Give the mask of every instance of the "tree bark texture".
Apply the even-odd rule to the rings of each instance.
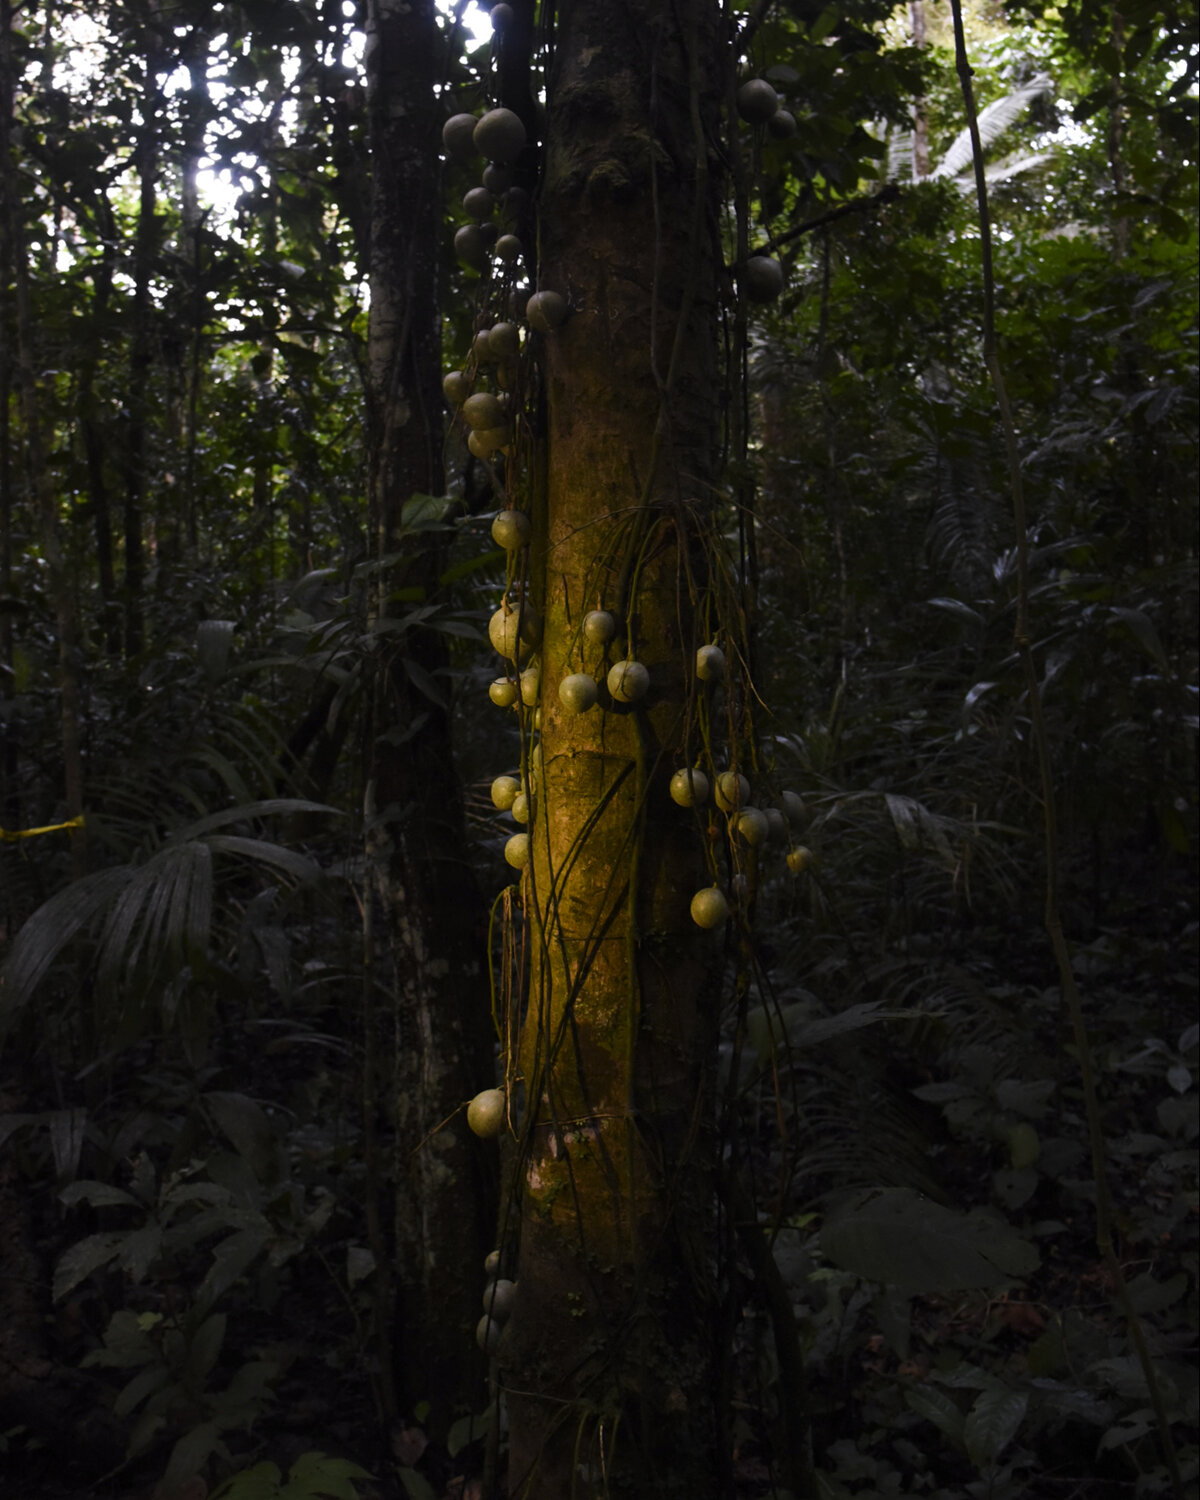
[[[720,943],[691,923],[689,901],[706,884],[704,822],[669,800],[668,778],[700,753],[694,653],[711,628],[707,549],[719,433],[716,317],[722,264],[717,222],[715,148],[723,53],[719,9],[707,0],[667,8],[642,0],[617,8],[600,0],[569,0],[557,12],[539,219],[539,286],[567,295],[573,311],[563,328],[540,338],[545,382],[545,492],[534,518],[531,582],[543,619],[539,742],[531,757],[536,802],[530,828],[532,860],[521,881],[534,952],[518,1065],[527,1095],[519,1166],[522,1201],[518,1298],[500,1353],[510,1415],[509,1495],[529,1500],[607,1495],[706,1496],[713,1492],[711,1200],[714,1183],[709,1095]],[[649,694],[638,704],[615,703],[603,687],[608,669],[630,655],[649,669]],[[602,684],[596,708],[571,717],[558,700],[562,677],[582,671]],[[618,638],[601,648],[581,636],[583,615],[598,608],[617,617]]]
[[[398,1396],[403,1405],[430,1401],[432,1428],[442,1434],[456,1404],[477,1402],[484,1369],[473,1344],[482,1286],[482,1261],[494,1237],[495,1201],[479,1143],[471,1136],[459,1106],[491,1079],[491,1044],[482,905],[466,856],[463,806],[451,755],[442,670],[448,659],[445,636],[416,626],[401,634],[380,632],[369,747],[367,844],[376,914],[376,1038],[387,1046],[384,1080],[393,1139],[391,1178],[395,1264]],[[434,602],[442,563],[437,535],[401,535],[402,506],[416,493],[439,495],[443,491],[437,253],[441,222],[438,162],[441,116],[433,88],[440,66],[433,0],[371,0],[367,18],[368,101],[372,168],[371,285],[367,391],[371,521],[375,556],[394,559],[379,575],[376,626],[413,606],[387,602],[395,590],[419,588]]]

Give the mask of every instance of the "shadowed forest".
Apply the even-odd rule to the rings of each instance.
[[[1149,0],[558,0],[95,0],[0,0],[0,1495],[15,1500],[1181,1500],[1198,1497],[1198,1195],[1197,9]]]

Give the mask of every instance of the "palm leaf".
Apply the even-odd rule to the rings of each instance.
[[[982,146],[985,151],[1024,113],[1033,100],[1051,91],[1053,84],[1048,74],[1038,74],[1034,79],[1003,98],[994,102],[978,113],[977,122]],[[972,146],[969,128],[963,128],[930,175],[933,179],[955,177],[972,164]]]

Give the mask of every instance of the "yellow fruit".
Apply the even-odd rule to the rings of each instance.
[[[723,675],[725,668],[725,658],[723,652],[716,646],[711,644],[698,648],[696,659],[696,676],[703,681],[719,681]]]
[[[498,513],[492,524],[491,534],[497,545],[509,551],[514,551],[528,544],[531,532],[531,524],[527,514],[517,509],[505,509]]]
[[[517,823],[524,825],[528,823],[530,814],[529,800],[525,793],[519,791],[514,798],[510,808],[511,815]]]
[[[585,713],[593,707],[598,698],[598,685],[589,674],[578,673],[568,675],[560,681],[558,692],[560,700],[566,712],[573,715]]]
[[[749,845],[756,847],[766,841],[769,827],[765,814],[757,808],[747,808],[736,816],[734,821],[737,832]]]
[[[707,801],[710,789],[707,775],[701,769],[680,769],[672,776],[669,788],[671,799],[681,807],[692,807],[701,805]]]
[[[525,833],[516,833],[507,840],[504,851],[504,859],[515,869],[522,870],[528,865],[530,853],[529,835]]]
[[[750,794],[750,786],[746,777],[732,771],[728,771],[717,776],[715,798],[718,808],[723,811],[730,812],[748,802]]]
[[[700,928],[713,929],[724,923],[730,913],[725,895],[715,886],[699,890],[693,897],[690,906],[690,913],[693,920]]]
[[[482,1139],[494,1138],[503,1130],[505,1122],[506,1100],[504,1089],[490,1088],[480,1092],[469,1102],[467,1113],[467,1123],[472,1132]]]
[[[607,676],[607,688],[613,700],[620,703],[633,703],[645,697],[649,686],[649,672],[643,664],[630,658],[613,665]]]
[[[616,633],[616,622],[614,616],[606,610],[593,610],[584,617],[582,628],[584,637],[594,644],[603,645],[612,640]]]
[[[790,850],[786,858],[787,865],[792,872],[798,874],[815,868],[817,861],[813,851],[803,846],[798,846]]]
[[[527,669],[520,674],[520,696],[525,706],[532,708],[537,706],[540,690],[540,670],[535,666]]]
[[[516,778],[506,775],[495,777],[492,783],[490,791],[493,804],[498,810],[503,811],[511,809],[515,799],[520,792],[520,783]]]
[[[489,687],[489,697],[494,704],[503,708],[510,708],[515,704],[519,695],[517,684],[505,678],[500,678],[493,681]]]

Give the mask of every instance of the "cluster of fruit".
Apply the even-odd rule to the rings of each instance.
[[[480,1348],[489,1355],[495,1353],[516,1301],[517,1282],[498,1276],[501,1258],[499,1251],[491,1251],[484,1261],[484,1268],[487,1279],[483,1295],[484,1314],[477,1324],[476,1339]]]

